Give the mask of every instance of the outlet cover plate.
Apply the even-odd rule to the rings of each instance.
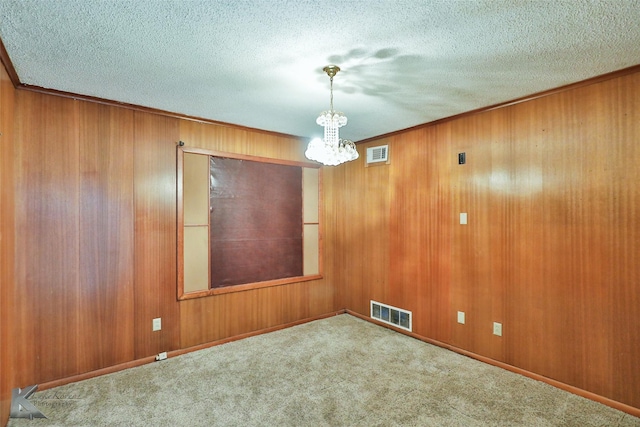
[[[154,318],[152,322],[152,331],[159,331],[162,329],[161,322],[161,318]]]
[[[460,324],[465,324],[465,312],[459,311],[457,313],[457,322]]]

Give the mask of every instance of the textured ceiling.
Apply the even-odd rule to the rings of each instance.
[[[155,108],[172,112],[306,137],[321,136],[322,129],[314,123],[318,114],[329,107],[329,80],[321,69],[330,62],[343,68],[334,79],[334,107],[347,115],[349,122],[340,135],[357,141],[549,89],[640,63],[640,0],[482,0],[478,1],[432,0],[228,0],[210,1],[134,0],[0,0],[0,34],[21,83]]]

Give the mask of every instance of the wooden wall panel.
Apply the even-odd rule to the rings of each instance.
[[[416,333],[488,357],[640,409],[640,373],[635,362],[640,340],[640,265],[635,261],[640,247],[640,187],[634,184],[639,181],[640,148],[640,73],[634,73],[559,92],[530,101],[378,139],[359,146],[362,154],[367,146],[389,143],[391,163],[386,185],[378,185],[386,167],[364,168],[356,162],[326,172],[326,213],[331,230],[327,235],[328,251],[340,255],[327,259],[340,305],[367,316],[369,299],[387,299],[390,304],[412,308]],[[385,228],[389,240],[372,240],[365,223]],[[492,335],[492,322],[503,323],[503,337]],[[467,152],[467,165],[457,165],[457,152]],[[466,325],[456,323],[457,310],[466,311]],[[468,212],[468,225],[459,225],[459,212]],[[341,227],[339,217],[351,219],[351,225]],[[363,263],[371,269],[365,282],[362,270]]]
[[[521,308],[513,317],[519,319],[535,316],[539,321],[519,325],[519,336],[533,336],[533,340],[520,339],[513,349],[511,362],[559,380],[638,407],[638,388],[638,370],[630,365],[633,351],[640,339],[640,327],[628,320],[638,314],[638,271],[629,261],[640,245],[637,226],[632,224],[638,210],[638,188],[628,183],[637,181],[638,148],[630,141],[638,140],[638,74],[610,81],[517,107],[518,117],[524,119],[516,128],[518,137],[534,140],[542,153],[538,166],[542,175],[542,190],[538,196],[540,237],[532,249],[539,251],[540,263],[527,292],[518,287],[510,295]],[[537,123],[524,120],[529,115],[546,118]],[[620,318],[628,322],[623,327]]]
[[[324,228],[322,234],[325,258],[324,259],[324,279],[334,284],[333,302],[335,306],[344,308],[353,306],[351,300],[356,288],[355,284],[351,282],[347,284],[347,276],[353,277],[349,268],[350,260],[345,250],[339,246],[342,241],[340,236],[346,233],[345,229],[339,227],[340,223],[337,219],[339,215],[339,210],[346,205],[346,197],[347,193],[344,181],[345,173],[345,167],[338,168],[324,168],[323,173],[322,199],[323,209],[320,215]],[[339,257],[326,255],[332,253],[337,253],[338,249],[343,256]]]
[[[599,87],[603,94],[611,93],[615,96],[608,96],[603,108],[606,112],[599,124],[603,132],[598,144],[600,153],[606,152],[605,161],[600,166],[611,184],[604,190],[609,192],[606,201],[606,215],[599,221],[597,237],[606,241],[607,262],[599,277],[604,281],[599,285],[606,290],[606,299],[599,303],[607,305],[604,320],[589,337],[589,345],[594,345],[599,335],[606,334],[612,337],[604,350],[608,354],[600,358],[610,365],[608,377],[589,377],[597,380],[598,384],[588,384],[588,388],[606,387],[607,392],[614,400],[627,402],[640,409],[640,370],[637,363],[637,357],[640,340],[640,268],[638,261],[640,250],[640,227],[637,220],[640,216],[640,186],[636,185],[640,180],[640,110],[640,74],[635,74],[628,78],[611,81]]]
[[[179,305],[177,303],[177,233],[176,200],[176,146],[179,140],[179,120],[146,113],[135,112],[134,154],[135,248],[134,334],[135,338],[135,358],[138,359],[167,351],[178,349],[180,345]],[[162,330],[152,332],[152,322],[154,318],[162,318]]]
[[[451,185],[454,189],[453,194],[451,259],[452,267],[452,315],[462,310],[466,314],[465,325],[458,324],[455,316],[450,317],[455,323],[451,344],[501,361],[503,339],[493,335],[493,322],[502,323],[502,282],[494,275],[504,273],[504,264],[500,263],[503,253],[499,244],[504,237],[502,230],[505,225],[506,217],[503,206],[504,196],[502,192],[494,190],[502,178],[508,180],[508,172],[494,165],[493,154],[500,149],[492,150],[503,142],[501,132],[504,128],[505,109],[494,112],[476,115],[451,123],[451,136],[454,166]],[[463,166],[456,163],[460,152],[465,152],[466,162]],[[460,213],[467,213],[467,225],[460,224]]]
[[[70,99],[18,91],[16,118],[16,166],[18,170],[16,197],[16,355],[15,362],[18,367],[16,375],[16,386],[23,387],[37,382],[60,378],[77,373],[80,325],[77,317],[83,303],[79,290],[79,223],[80,199],[78,116],[77,103]]]
[[[15,281],[14,275],[15,227],[14,205],[15,197],[14,191],[15,171],[13,123],[15,90],[4,67],[0,65],[0,151],[2,155],[0,159],[0,260],[0,324],[0,425],[5,425],[9,415],[14,376],[14,364],[13,351],[15,347],[14,326],[15,307],[14,303]]]
[[[79,329],[78,372],[85,372],[133,360],[133,318],[134,288],[133,265],[134,247],[132,238],[134,217],[133,202],[133,111],[86,102],[80,102],[79,107],[80,148],[79,159],[80,186],[79,191],[80,205],[79,256],[80,270],[78,288],[81,302],[75,314]]]
[[[410,310],[417,315],[413,320],[413,331],[421,335],[428,336],[441,341],[449,341],[451,336],[450,277],[451,273],[450,258],[452,216],[451,211],[451,192],[449,186],[449,179],[456,158],[452,155],[449,142],[450,134],[449,126],[441,129],[427,128],[411,132],[390,146],[391,171],[390,242],[390,261],[389,294],[387,303]]]
[[[325,264],[327,272],[327,279],[335,283],[338,301],[340,305],[362,314],[369,315],[371,299],[381,302],[387,302],[389,298],[389,255],[390,165],[381,165],[365,167],[366,148],[372,144],[358,145],[359,159],[334,167],[324,169],[325,188],[323,197],[325,209]],[[391,141],[382,140],[373,145],[385,145]]]

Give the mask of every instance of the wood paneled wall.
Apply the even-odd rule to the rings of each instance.
[[[15,344],[15,376],[12,387],[22,387],[74,376],[151,356],[163,351],[178,350],[285,324],[336,311],[333,286],[325,279],[178,302],[176,284],[176,144],[182,139],[188,146],[297,161],[303,161],[304,142],[299,139],[270,133],[197,122],[114,106],[17,89],[15,96],[15,154],[9,157],[15,168],[15,297],[15,330],[20,339]],[[152,332],[152,318],[162,318],[162,331]]]
[[[327,213],[327,242],[331,272],[337,286],[338,305],[368,316],[371,298],[413,311],[415,333],[549,378],[636,408],[640,408],[640,372],[637,362],[640,345],[640,271],[640,221],[640,73],[636,72],[529,101],[386,137],[358,146],[362,154],[367,146],[390,144],[390,165],[364,167],[363,159],[325,172]],[[503,337],[492,335],[493,322],[503,323]],[[466,325],[456,323],[457,310],[466,312]],[[458,166],[457,153],[466,152],[467,164]],[[468,213],[468,225],[459,225],[460,212]]]
[[[14,324],[14,253],[14,232],[15,228],[14,205],[14,150],[13,131],[14,97],[15,90],[4,67],[0,65],[0,154],[0,208],[0,425],[5,425],[9,417],[11,397],[11,391],[13,387],[13,349],[15,345]]]

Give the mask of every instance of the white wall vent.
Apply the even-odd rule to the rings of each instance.
[[[382,145],[384,146],[368,147],[366,151],[367,156],[366,159],[366,164],[377,163],[388,162],[389,158],[388,156],[389,152],[388,145]]]
[[[370,317],[380,321],[412,332],[412,312],[410,311],[384,304],[371,300],[370,305]]]

